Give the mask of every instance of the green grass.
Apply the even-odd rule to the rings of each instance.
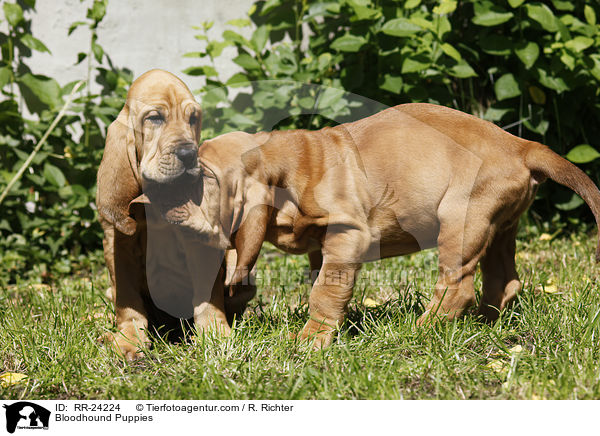
[[[484,325],[471,316],[429,328],[417,328],[414,324],[430,291],[436,265],[435,250],[365,265],[364,272],[396,274],[394,283],[360,283],[356,288],[347,323],[330,349],[315,351],[288,338],[290,332],[298,332],[307,318],[308,285],[297,285],[302,269],[308,266],[304,256],[285,256],[267,248],[258,265],[259,279],[286,270],[292,278],[285,283],[263,283],[255,300],[229,339],[192,337],[184,343],[174,344],[157,341],[145,358],[130,364],[123,362],[96,340],[112,327],[113,307],[102,297],[109,281],[102,266],[87,278],[67,278],[48,288],[26,282],[0,290],[0,372],[20,372],[29,376],[24,382],[0,388],[0,398],[59,399],[397,399],[600,399],[600,297],[597,268],[592,261],[595,243],[594,237],[582,233],[549,241],[532,236],[518,243],[518,267],[524,285],[517,304],[492,325]]]

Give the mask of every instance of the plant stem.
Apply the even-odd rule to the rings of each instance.
[[[51,124],[26,160],[6,187],[0,196],[0,205],[10,190],[21,177],[43,145],[44,145],[48,137],[62,118],[73,100],[76,93],[84,82],[85,81],[79,81],[74,87],[65,103]]]
[[[84,145],[85,149],[89,149],[90,123],[89,118],[90,114],[89,105],[90,107],[91,89],[92,61],[93,51],[93,44],[96,33],[95,28],[91,27],[92,35],[90,40],[90,44],[87,59],[87,70],[86,93],[86,98],[84,114],[85,120]]]

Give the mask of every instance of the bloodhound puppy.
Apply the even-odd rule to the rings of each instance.
[[[149,204],[147,194],[162,199],[156,203],[169,208],[176,206],[187,186],[196,186],[201,173],[197,157],[201,126],[201,109],[184,83],[167,71],[153,70],[142,75],[132,84],[122,111],[108,129],[105,148],[97,179],[97,204],[100,221],[104,230],[104,253],[111,280],[118,332],[110,338],[123,356],[132,359],[140,356],[142,345],[148,342],[148,327],[176,327],[182,319],[192,318],[196,328],[201,331],[216,329],[225,334],[229,332],[228,320],[242,313],[246,303],[256,292],[252,286],[242,286],[240,295],[224,301],[223,281],[226,264],[235,264],[235,252],[230,252],[225,260],[224,252],[207,246],[200,235],[168,223],[162,216],[162,212]]]
[[[310,317],[299,338],[314,338],[316,346],[328,346],[345,315],[357,273],[363,262],[411,253],[435,246],[439,247],[439,276],[433,297],[418,321],[420,325],[439,318],[452,319],[461,315],[475,303],[474,275],[477,264],[481,263],[484,286],[478,312],[491,321],[514,299],[521,286],[515,266],[515,238],[519,217],[533,201],[538,185],[548,177],[572,189],[586,201],[598,222],[600,215],[600,193],[592,181],[579,169],[543,145],[516,137],[488,122],[452,109],[429,104],[407,104],[388,109],[358,121],[316,131],[301,130],[251,134],[234,132],[204,142],[199,149],[200,181],[186,186],[188,200],[169,210],[165,219],[191,230],[222,252],[233,247],[237,253],[236,269],[227,273],[226,286],[242,282],[252,268],[264,240],[290,253],[309,253],[312,268],[320,270],[309,297]]]

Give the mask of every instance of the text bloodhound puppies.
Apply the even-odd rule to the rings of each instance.
[[[193,230],[220,251],[235,247],[238,265],[228,276],[226,284],[240,283],[251,269],[265,240],[290,253],[309,253],[312,268],[320,270],[309,298],[310,318],[301,333],[302,338],[315,337],[317,347],[329,344],[336,328],[343,321],[357,272],[363,262],[410,253],[435,246],[439,246],[439,277],[432,300],[419,320],[419,325],[437,318],[451,319],[460,315],[475,302],[473,279],[476,267],[480,261],[483,277],[483,290],[478,312],[491,320],[513,300],[521,287],[515,267],[515,238],[519,217],[533,201],[538,185],[548,177],[574,190],[588,203],[598,221],[600,214],[600,193],[594,184],[582,171],[541,144],[517,138],[490,123],[452,109],[428,104],[405,104],[358,121],[316,131],[301,130],[251,134],[236,132],[223,135],[203,143],[198,150],[202,176],[197,186],[188,185],[188,202],[174,208],[166,207],[168,220]]]
[[[198,164],[198,143],[200,139],[201,109],[184,83],[167,71],[151,70],[140,77],[131,85],[125,105],[117,118],[108,129],[104,154],[98,173],[97,204],[101,223],[104,230],[104,254],[112,282],[112,293],[115,303],[118,332],[112,338],[119,351],[129,360],[140,355],[140,345],[148,341],[147,330],[149,326],[178,325],[178,318],[193,318],[195,325],[200,331],[215,327],[227,334],[229,328],[225,312],[231,317],[241,312],[256,290],[251,286],[244,286],[236,299],[223,297],[224,251],[204,245],[200,235],[168,223],[161,217],[162,212],[149,205],[145,194],[151,193],[161,198],[160,205],[170,208],[178,205],[186,186],[195,186],[201,170]],[[229,252],[227,263],[235,262],[235,252]],[[169,219],[176,219],[167,212]]]

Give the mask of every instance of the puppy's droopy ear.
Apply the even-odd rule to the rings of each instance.
[[[99,214],[118,229],[122,234],[133,235],[136,230],[136,222],[129,214],[129,203],[143,192],[136,176],[137,172],[137,156],[135,146],[135,135],[129,120],[129,111],[126,105],[108,129],[103,157],[97,174],[97,189],[96,202]]]

